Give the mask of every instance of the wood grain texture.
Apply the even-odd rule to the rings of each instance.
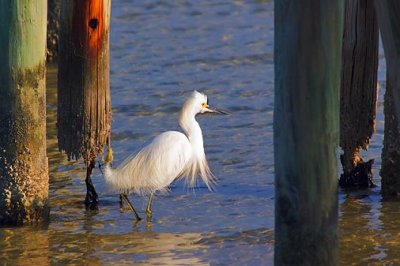
[[[58,133],[59,149],[66,152],[69,159],[78,159],[83,157],[87,164],[96,156],[101,153],[110,133],[111,113],[109,82],[109,34],[110,12],[110,0],[94,1],[64,0],[61,4],[61,19],[60,32],[58,86]]]
[[[336,151],[339,143],[339,96],[344,2],[327,0],[323,1],[304,1],[282,0],[275,2],[275,91],[274,124],[275,182],[275,265],[336,265],[338,261],[338,236],[337,221],[338,217]]]
[[[59,37],[60,17],[60,4],[61,0],[48,0],[48,6],[47,29],[47,62],[57,62],[58,54],[58,41]]]
[[[340,145],[343,150],[343,154],[342,161],[344,172],[349,173],[362,161],[359,156],[360,151],[367,148],[371,137],[375,130],[376,107],[377,101],[377,80],[378,58],[379,32],[374,6],[374,0],[352,0],[346,2],[344,23],[344,28],[342,52],[342,73],[340,99]]]
[[[382,194],[384,199],[388,199],[399,198],[400,194],[400,177],[399,179],[400,168],[400,80],[400,1],[392,1],[384,0],[380,1],[375,1],[375,5],[380,29],[384,48],[387,67],[386,80],[386,88],[384,102],[384,113],[385,117],[384,138],[383,144],[381,173],[382,183]]]

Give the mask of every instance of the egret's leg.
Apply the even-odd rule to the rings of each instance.
[[[129,193],[129,190],[125,190],[124,192],[120,193],[120,208],[125,208],[123,207],[127,204],[129,205],[125,199]]]
[[[94,167],[95,169],[95,161],[96,160],[92,159],[87,166],[87,170],[85,182],[87,190],[85,201],[86,208],[91,209],[97,210],[98,208],[98,196],[92,182],[91,177],[92,171]]]
[[[127,196],[127,194],[123,193],[121,193],[120,196],[121,202],[125,201],[133,212],[134,212],[135,217],[137,221],[141,220],[141,219],[135,209],[132,204],[129,200]]]
[[[154,193],[153,191],[150,195],[146,209],[146,212],[147,220],[151,220],[152,216],[152,209],[151,211],[152,204]]]

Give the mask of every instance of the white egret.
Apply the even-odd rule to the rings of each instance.
[[[166,191],[171,183],[178,178],[184,178],[191,186],[195,185],[197,177],[200,176],[203,181],[211,191],[216,180],[209,168],[204,151],[202,131],[198,123],[195,118],[197,114],[211,113],[218,114],[228,114],[226,112],[210,107],[206,95],[195,91],[191,95],[185,102],[179,116],[179,124],[184,132],[172,131],[165,132],[156,137],[150,144],[128,158],[115,169],[112,169],[109,163],[112,159],[112,151],[109,147],[109,153],[107,157],[104,173],[106,183],[110,186],[112,190],[121,192],[120,197],[122,201],[126,201],[134,213],[137,220],[141,219],[127,197],[127,192],[132,191],[137,194],[142,195],[146,194],[150,195],[146,209],[147,219],[151,219],[152,213],[151,207],[154,193],[158,191]]]

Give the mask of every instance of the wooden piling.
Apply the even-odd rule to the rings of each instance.
[[[42,221],[47,219],[49,214],[48,199],[49,180],[48,173],[48,164],[46,152],[46,112],[45,83],[46,35],[47,11],[47,1],[43,0],[32,1],[28,0],[20,0],[16,1],[0,1],[0,137],[0,225],[15,225]]]
[[[72,0],[62,0],[61,5],[61,20],[59,41],[58,104],[58,137],[59,149],[66,152],[69,159],[76,159],[83,158],[88,167],[93,166],[95,157],[103,151],[104,145],[109,137],[110,131],[111,116],[109,82],[109,37],[110,15],[110,0],[92,0],[88,1]],[[89,175],[86,181],[88,191],[85,202],[90,206],[96,205],[98,199]]]
[[[364,162],[359,154],[362,149],[367,149],[371,137],[375,130],[376,107],[377,101],[377,80],[378,58],[379,31],[374,6],[374,0],[347,0],[345,5],[344,28],[342,52],[342,73],[340,99],[340,145],[343,151],[341,158],[343,170],[340,180],[341,187],[366,188],[373,186],[371,167],[373,161]]]
[[[56,62],[58,55],[58,41],[59,37],[60,15],[60,4],[61,0],[48,0],[48,7],[47,30],[47,62]]]
[[[385,117],[384,138],[383,144],[381,173],[382,183],[382,194],[384,199],[388,199],[399,198],[400,194],[400,179],[399,175],[400,171],[400,45],[400,1],[379,0],[375,1],[375,5],[385,53],[386,63],[386,89],[384,99],[384,113]]]
[[[311,1],[280,0],[275,2],[275,91],[274,124],[275,178],[275,265],[338,265],[338,212],[337,189],[338,182],[336,158],[339,139],[339,95],[344,2],[339,0]]]

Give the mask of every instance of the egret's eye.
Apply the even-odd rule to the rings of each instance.
[[[204,108],[208,107],[208,105],[205,101],[204,103],[203,101],[202,106]]]

